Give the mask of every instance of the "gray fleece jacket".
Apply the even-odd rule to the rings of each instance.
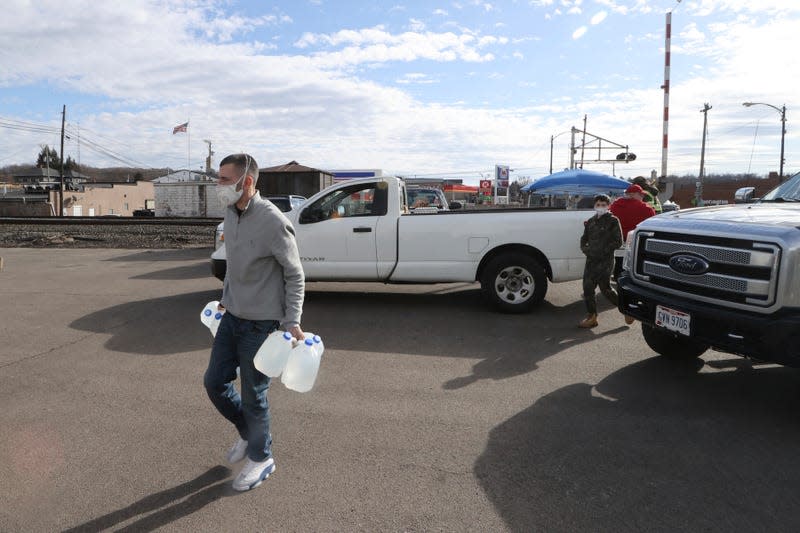
[[[304,276],[292,225],[279,209],[270,202],[257,194],[240,215],[236,207],[232,206],[226,210],[224,221],[224,236],[227,260],[227,267],[221,303],[225,306],[226,310],[237,317],[250,320],[278,320],[284,330],[300,324],[304,297]]]

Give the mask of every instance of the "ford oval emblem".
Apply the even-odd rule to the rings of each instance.
[[[706,273],[711,268],[708,262],[699,256],[686,254],[677,254],[670,257],[669,262],[671,269],[679,273],[687,275],[700,275]]]

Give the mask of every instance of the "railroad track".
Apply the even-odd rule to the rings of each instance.
[[[23,225],[81,226],[83,225],[100,226],[216,226],[223,220],[219,218],[191,218],[169,217],[70,217],[0,217],[0,224]]]

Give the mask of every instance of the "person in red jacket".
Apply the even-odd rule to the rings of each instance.
[[[612,214],[619,219],[623,234],[623,240],[627,238],[628,233],[644,220],[657,214],[653,208],[643,201],[644,197],[644,191],[638,184],[633,184],[626,189],[625,197],[620,198],[613,202],[609,209]]]
[[[623,238],[623,242],[626,242],[628,233],[644,220],[655,215],[655,210],[644,201],[644,191],[638,184],[632,184],[626,190],[625,196],[614,201],[608,210],[619,220],[621,226]],[[622,268],[622,258],[618,256],[615,260],[615,266],[612,279],[616,280],[621,272]]]

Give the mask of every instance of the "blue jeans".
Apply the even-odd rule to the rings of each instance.
[[[209,365],[204,377],[204,385],[211,401],[220,413],[236,427],[242,439],[248,441],[247,456],[254,461],[264,461],[271,456],[272,439],[270,432],[270,416],[267,392],[270,382],[270,378],[259,372],[253,364],[255,354],[270,333],[278,328],[280,322],[269,320],[245,320],[226,312],[222,318],[213,344]],[[236,378],[236,367],[240,367],[241,395],[237,392],[233,382]]]

